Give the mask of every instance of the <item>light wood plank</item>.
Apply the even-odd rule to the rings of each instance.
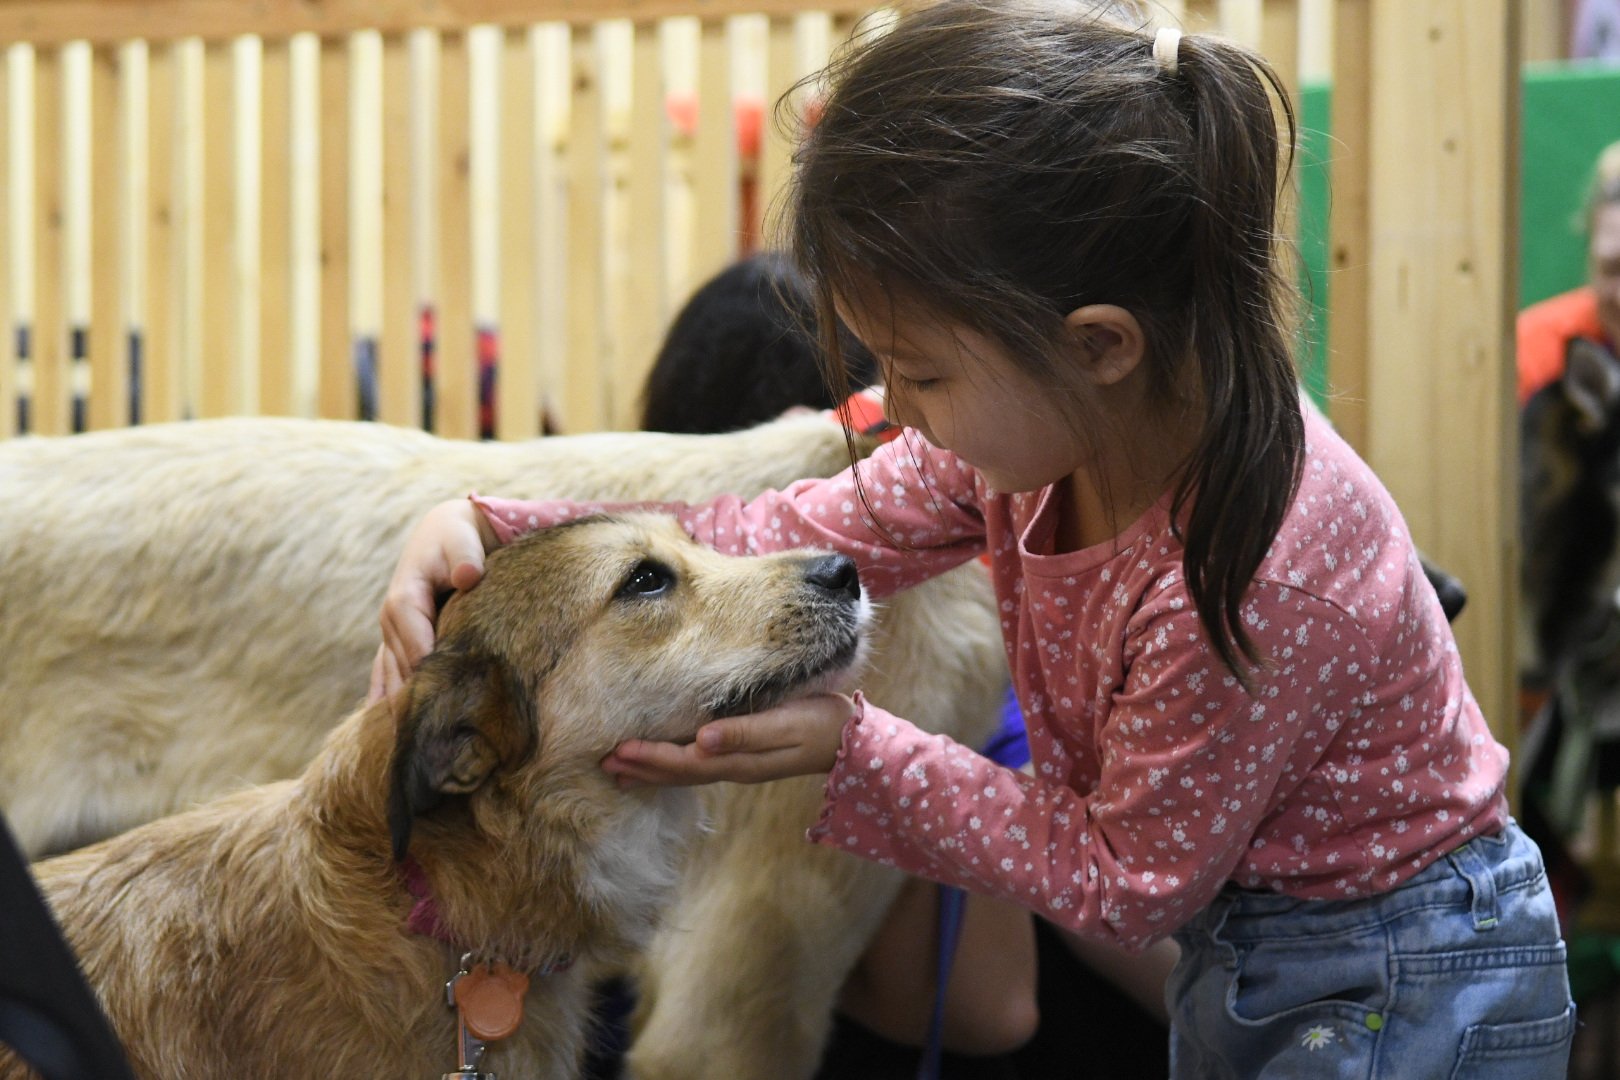
[[[792,15],[809,9],[856,15],[872,7],[870,0],[678,0],[320,0],[257,0],[252,4],[231,0],[7,0],[0,4],[0,41],[29,41],[41,44],[58,44],[76,40],[104,43],[140,38],[157,41],[195,35],[212,41],[251,33],[267,38],[285,38],[302,31],[334,38],[363,28],[395,33],[416,29],[458,31],[482,23],[511,26],[554,21],[583,25],[618,18],[647,21],[700,13],[708,19],[744,14]]]
[[[537,359],[541,409],[552,430],[567,430],[569,339],[569,293],[570,247],[569,204],[570,170],[564,147],[572,89],[571,39],[567,25],[551,24],[530,28],[530,43],[535,52],[535,90],[537,103],[538,155],[535,164],[537,234],[547,239],[536,252],[537,296]]]
[[[422,257],[412,241],[413,231],[411,176],[410,51],[407,37],[394,33],[384,37],[382,71],[383,134],[382,141],[382,291],[378,349],[379,418],[385,422],[410,427],[422,427],[422,382],[414,262]]]
[[[623,346],[617,352],[613,425],[624,430],[639,427],[642,404],[640,393],[675,305],[667,277],[669,233],[670,133],[665,107],[667,86],[658,27],[652,24],[637,25],[633,47],[632,97],[629,138],[628,189],[626,316]]]
[[[539,152],[534,49],[528,30],[511,30],[504,34],[502,58],[500,192],[500,231],[499,367],[497,372],[496,435],[502,439],[523,439],[537,436],[541,430],[537,336],[536,213],[536,163]]]
[[[478,430],[476,343],[471,291],[472,267],[471,117],[470,66],[466,34],[446,34],[441,37],[437,145],[438,172],[436,220],[438,230],[435,316],[434,431],[441,435],[454,438],[477,438]]]
[[[1297,113],[1299,101],[1301,44],[1301,13],[1299,0],[1265,0],[1260,10],[1260,51],[1289,90],[1292,104]]]
[[[205,131],[204,100],[204,51],[202,41],[190,39],[175,43],[175,122],[172,134],[174,158],[173,198],[170,204],[175,239],[174,260],[174,331],[178,353],[178,387],[181,417],[189,419],[197,415],[200,398],[200,372],[205,361],[202,355],[205,253],[203,212],[207,203],[204,170]]]
[[[792,158],[802,133],[798,128],[807,93],[804,88],[795,89],[802,79],[818,70],[829,59],[829,21],[822,15],[773,18],[770,23],[767,75],[767,107],[760,165],[761,238],[764,248],[779,248],[787,244],[784,200],[792,175]]]
[[[204,55],[202,152],[204,176],[201,192],[202,262],[197,268],[200,294],[201,343],[198,415],[205,418],[232,415],[241,411],[242,381],[241,361],[235,347],[238,292],[234,285],[238,238],[235,227],[235,184],[234,135],[238,121],[238,104],[234,91],[234,63],[231,45],[225,41],[207,44]]]
[[[567,365],[563,424],[569,432],[599,431],[608,425],[602,374],[604,284],[601,253],[606,233],[604,222],[604,177],[606,166],[601,54],[593,31],[575,28],[570,35],[573,77],[567,145],[568,197]]]
[[[70,432],[69,330],[65,305],[65,293],[63,155],[64,90],[61,57],[56,49],[36,50],[34,92],[34,207],[33,261],[35,302],[29,340],[32,387],[29,404],[30,432],[51,435]]]
[[[86,423],[94,430],[129,424],[130,376],[127,360],[127,338],[122,318],[121,271],[123,264],[120,178],[128,174],[129,163],[123,160],[123,141],[120,119],[118,56],[113,46],[96,47],[90,65],[91,245],[90,283],[91,287],[88,340],[91,386]]]
[[[350,310],[350,319],[360,416],[375,417],[379,408],[376,366],[381,313],[383,183],[382,160],[381,36],[367,30],[350,35],[348,53],[350,66],[349,135],[346,147],[349,162]]]
[[[1333,62],[1334,80],[1331,116],[1333,143],[1331,170],[1333,204],[1329,221],[1328,299],[1329,413],[1338,432],[1364,457],[1368,452],[1368,323],[1371,283],[1371,223],[1370,219],[1372,0],[1336,0]]]
[[[1521,38],[1522,60],[1536,62],[1558,61],[1568,56],[1571,28],[1570,14],[1574,6],[1566,0],[1522,0],[1524,6],[1523,31]]]
[[[722,20],[706,19],[702,25],[698,82],[699,119],[694,151],[694,188],[695,192],[694,231],[689,285],[705,280],[737,258],[740,238],[738,188],[738,159],[728,27]]]
[[[175,166],[176,148],[178,49],[175,45],[157,45],[149,50],[147,86],[147,204],[145,210],[145,285],[140,326],[142,349],[140,384],[140,413],[142,422],[167,422],[182,418],[181,365],[176,327],[179,298],[176,255],[178,241],[174,206],[177,178]]]
[[[330,419],[355,419],[358,409],[350,306],[349,163],[348,155],[350,74],[348,41],[334,38],[320,42],[320,218],[321,258],[319,374],[319,415]]]
[[[1370,198],[1373,237],[1369,329],[1369,463],[1394,493],[1420,546],[1467,585],[1470,603],[1454,627],[1469,684],[1499,739],[1512,746],[1517,726],[1514,643],[1515,497],[1513,330],[1517,250],[1518,8],[1516,0],[1426,0],[1421,4],[1374,0]]]
[[[286,40],[265,41],[262,64],[260,189],[259,352],[258,381],[259,409],[264,415],[294,415],[292,353],[290,326],[292,318],[291,123],[290,47]]]

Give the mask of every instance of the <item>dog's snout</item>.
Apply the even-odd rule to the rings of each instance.
[[[852,559],[837,554],[818,557],[812,560],[806,568],[806,582],[834,596],[851,600],[859,599],[861,591],[857,568]]]

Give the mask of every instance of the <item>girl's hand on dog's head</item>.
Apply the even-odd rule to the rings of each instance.
[[[858,704],[846,695],[826,692],[797,699],[760,713],[712,721],[700,729],[693,744],[633,740],[621,744],[601,764],[623,789],[642,785],[675,786],[727,781],[751,783],[828,772],[836,761],[845,725],[860,712]]]
[[[368,701],[374,702],[398,690],[418,663],[432,649],[439,596],[447,591],[471,589],[482,576],[485,552],[499,543],[482,512],[467,499],[454,499],[434,507],[410,533],[391,580],[380,615],[383,642],[374,661]]]

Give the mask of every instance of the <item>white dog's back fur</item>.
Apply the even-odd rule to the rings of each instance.
[[[843,433],[820,418],[806,416],[728,435],[600,434],[506,443],[451,442],[403,429],[361,423],[247,419],[160,425],[82,436],[0,442],[0,803],[25,849],[36,854],[107,835],[237,786],[294,775],[308,761],[328,726],[364,696],[383,591],[408,529],[436,502],[474,490],[511,497],[697,501],[726,491],[747,495],[806,476],[831,474],[848,463]],[[715,829],[688,868],[686,885],[642,972],[644,1003],[631,1066],[639,1077],[796,1077],[813,1072],[838,986],[882,917],[898,883],[893,874],[802,841],[821,799],[819,781],[805,779],[755,787],[721,785],[708,792]],[[997,618],[985,575],[969,566],[889,600],[877,621],[868,696],[900,715],[973,744],[992,729],[1005,678]]]

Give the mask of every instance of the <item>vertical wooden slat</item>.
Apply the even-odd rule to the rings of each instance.
[[[174,327],[177,346],[181,417],[196,416],[200,399],[201,368],[206,362],[202,349],[206,258],[204,212],[207,201],[205,176],[204,49],[202,41],[191,39],[177,43],[175,54],[174,188],[170,206],[175,234],[175,312]]]
[[[1219,28],[1221,33],[1255,49],[1263,49],[1263,31],[1262,0],[1219,0],[1218,9]]]
[[[259,402],[262,289],[262,208],[261,187],[263,146],[262,137],[262,40],[255,35],[244,35],[233,42],[233,111],[236,119],[230,149],[232,164],[232,260],[230,282],[233,292],[232,363],[236,370],[236,396],[232,409],[249,415],[261,411]]]
[[[1297,128],[1300,116],[1300,0],[1265,0],[1259,12],[1259,38],[1260,52],[1271,66],[1281,82],[1296,127],[1294,144],[1282,147],[1284,159],[1292,163],[1293,169],[1288,186],[1279,195],[1276,229],[1279,238],[1290,252],[1297,250],[1292,243],[1298,235],[1299,210],[1298,201],[1298,153],[1300,146]],[[1276,105],[1279,132],[1287,137],[1282,105],[1280,101]]]
[[[64,434],[70,431],[68,330],[64,294],[64,208],[62,175],[63,135],[63,83],[60,51],[48,48],[36,51],[34,90],[34,211],[33,262],[35,296],[30,338],[30,365],[33,385],[29,405],[30,431],[41,434]]]
[[[536,106],[535,57],[532,42],[527,30],[506,30],[503,40],[501,108],[500,231],[499,365],[497,379],[496,435],[503,439],[533,438],[541,430],[536,323],[537,296],[535,214],[536,162],[539,148]]]
[[[299,34],[288,40],[289,87],[288,104],[289,209],[288,272],[289,305],[288,334],[288,363],[291,379],[292,414],[311,418],[321,412],[321,359],[323,327],[323,242],[321,205],[326,179],[322,167],[321,40],[313,35]]]
[[[1521,37],[1521,60],[1538,62],[1555,61],[1565,58],[1569,53],[1570,35],[1569,17],[1575,6],[1564,0],[1522,0],[1524,5],[1523,30]]]
[[[380,325],[383,192],[382,153],[381,36],[373,31],[359,31],[349,37],[350,88],[349,101],[349,137],[345,148],[349,162],[348,205],[350,245],[350,324],[354,340],[357,384],[368,399],[361,403],[361,415],[374,416],[378,408],[375,363]]]
[[[159,45],[149,50],[147,81],[147,189],[144,287],[140,328],[142,346],[140,408],[142,422],[165,422],[179,419],[182,415],[180,366],[176,320],[178,297],[175,254],[178,234],[175,225],[175,133],[178,103],[176,91],[179,58],[177,45]]]
[[[779,247],[786,243],[781,203],[792,174],[792,156],[801,133],[797,128],[808,96],[807,88],[794,89],[801,79],[817,70],[827,60],[829,21],[825,15],[812,14],[788,17],[773,17],[770,24],[765,124],[760,167],[761,238],[765,247]]]
[[[1394,493],[1420,546],[1469,586],[1469,606],[1454,627],[1471,689],[1499,739],[1511,746],[1517,726],[1514,643],[1515,528],[1513,313],[1517,292],[1518,3],[1514,0],[1428,0],[1421,4],[1374,0],[1370,198],[1373,238],[1369,328],[1369,463]]]
[[[603,285],[601,252],[605,234],[603,223],[603,179],[605,170],[604,115],[600,50],[592,28],[571,29],[572,94],[567,143],[568,167],[568,328],[565,413],[567,431],[576,432],[599,430],[607,425],[601,374]]]
[[[291,124],[290,47],[287,39],[269,39],[263,43],[261,109],[259,292],[259,341],[258,390],[261,413],[282,416],[294,414],[290,323],[292,316],[291,291]]]
[[[238,293],[234,286],[236,261],[234,135],[238,119],[234,88],[234,62],[229,42],[210,42],[204,49],[202,100],[202,134],[203,185],[200,191],[203,263],[197,268],[200,294],[201,344],[197,414],[202,417],[222,417],[239,411],[242,388],[241,362],[234,346]]]
[[[1368,317],[1371,283],[1371,248],[1369,206],[1371,123],[1371,54],[1372,0],[1336,0],[1334,7],[1333,95],[1331,105],[1331,127],[1334,143],[1332,170],[1333,202],[1329,224],[1328,321],[1329,413],[1337,430],[1364,458],[1368,451]]]
[[[614,426],[626,430],[639,426],[641,403],[639,396],[673,307],[666,274],[668,233],[667,200],[669,185],[669,125],[665,111],[666,83],[658,26],[649,23],[636,25],[632,45],[632,73],[628,173],[626,279],[627,320],[616,353]]]
[[[144,250],[147,231],[148,183],[147,136],[148,43],[138,40],[117,45],[116,121],[118,130],[116,172],[118,235],[118,296],[117,329],[124,351],[126,409],[121,424],[140,423],[138,394],[141,387],[138,334],[143,317],[145,296],[151,285],[145,280]]]
[[[694,187],[696,199],[690,280],[685,286],[707,279],[737,257],[740,243],[738,188],[738,158],[728,26],[724,20],[706,19],[702,25],[699,51],[698,96],[699,116],[694,155]]]
[[[129,170],[120,153],[124,145],[119,118],[118,55],[112,46],[96,47],[90,64],[91,175],[90,212],[91,216],[90,309],[88,336],[91,388],[87,419],[90,429],[123,426],[129,422],[129,372],[126,360],[127,340],[122,323],[120,283],[123,263],[119,178]]]
[[[436,366],[434,382],[434,426],[437,434],[455,438],[473,438],[478,434],[476,365],[474,358],[475,334],[472,309],[471,276],[470,63],[466,33],[448,33],[441,37],[437,139],[438,172],[436,222],[438,231],[435,312]]]
[[[1300,35],[1301,18],[1300,0],[1265,0],[1260,10],[1260,50],[1289,91],[1296,111],[1299,103],[1301,42]]]
[[[349,172],[348,146],[350,71],[348,42],[343,39],[323,39],[320,44],[320,159],[321,181],[320,204],[320,338],[319,413],[324,418],[354,419],[357,414],[349,285],[350,271],[348,196]]]
[[[413,261],[421,256],[412,242],[410,71],[409,39],[402,35],[387,35],[383,43],[382,78],[382,267],[378,368],[379,418],[387,423],[416,427],[422,426],[421,377]]]
[[[531,27],[530,41],[536,57],[534,69],[537,116],[538,155],[535,165],[537,234],[544,239],[536,253],[538,295],[536,304],[538,365],[541,406],[555,427],[565,430],[571,425],[567,416],[570,302],[568,279],[571,241],[568,220],[570,169],[563,150],[572,86],[571,36],[567,27],[557,23]]]
[[[17,408],[15,311],[12,288],[13,245],[18,241],[12,233],[12,202],[15,193],[11,175],[12,161],[10,135],[12,129],[10,80],[12,76],[12,49],[0,44],[0,439],[11,437],[16,433]]]

